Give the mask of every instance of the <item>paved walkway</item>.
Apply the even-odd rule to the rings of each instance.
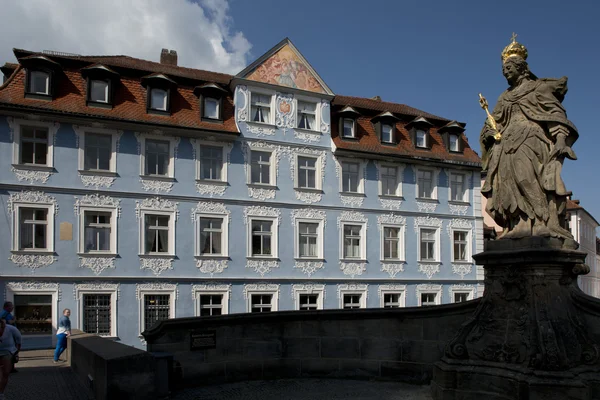
[[[94,400],[93,395],[83,386],[69,367],[65,363],[53,364],[53,350],[29,350],[20,352],[20,361],[16,366],[19,372],[11,374],[5,393],[6,400]],[[64,360],[65,354],[61,356]]]

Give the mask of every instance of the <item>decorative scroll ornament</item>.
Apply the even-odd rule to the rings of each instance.
[[[140,256],[140,270],[148,269],[156,276],[160,276],[161,273],[167,270],[172,270],[173,268],[172,264],[175,258],[171,257],[160,257],[144,256]]]
[[[350,283],[346,284],[338,284],[337,291],[337,293],[338,299],[342,299],[342,293],[350,291],[363,292],[365,293],[365,301],[368,297],[368,284],[353,283]]]
[[[244,169],[246,176],[248,176],[250,164],[251,164],[250,153],[252,150],[257,151],[268,151],[272,152],[271,160],[270,161],[273,165],[277,177],[279,174],[279,170],[278,165],[280,160],[283,153],[289,151],[289,147],[287,146],[276,145],[262,141],[250,142],[242,142],[242,151],[244,159]]]
[[[13,263],[20,267],[28,268],[32,269],[32,273],[34,273],[36,269],[46,267],[54,263],[58,259],[54,255],[28,254],[12,254],[9,258]]]
[[[52,282],[26,281],[22,281],[20,282],[10,282],[6,283],[5,289],[5,293],[4,298],[8,298],[6,292],[9,290],[13,292],[33,292],[50,291],[57,292],[58,301],[61,301],[62,294],[58,283]]]
[[[446,228],[448,236],[452,239],[453,234],[452,236],[453,229],[459,229],[472,230],[472,224],[470,220],[464,219],[454,219],[449,222],[449,223]]]
[[[279,267],[280,262],[276,260],[255,260],[249,259],[251,260],[247,260],[246,268],[252,269],[262,277],[266,274],[270,273],[272,269],[280,268]]]
[[[321,150],[309,148],[304,148],[286,147],[282,147],[280,150],[282,154],[286,154],[289,160],[290,164],[290,176],[293,182],[296,178],[297,162],[298,156],[308,156],[317,157],[320,164],[320,176],[315,176],[315,179],[320,179],[322,188],[324,181],[325,177],[325,173],[327,158],[327,153],[325,150]]]
[[[248,218],[251,216],[264,217],[272,217],[278,219],[278,226],[281,221],[281,211],[275,208],[263,206],[249,206],[244,208],[243,213],[244,217],[244,221],[247,226],[248,222]]]
[[[455,292],[469,292],[473,294],[474,296],[475,292],[475,287],[474,285],[462,284],[454,284],[450,286],[449,285],[448,290],[449,294],[451,295]]]
[[[168,140],[173,148],[173,156],[176,160],[178,156],[178,147],[182,137],[176,136],[172,136],[163,134],[161,130],[154,130],[152,133],[136,132],[134,134],[136,138],[137,142],[137,151],[140,156],[142,152],[142,142],[147,138],[153,138],[157,136],[164,140]]]
[[[461,276],[461,279],[464,279],[464,277],[472,272],[472,265],[470,264],[452,264],[452,269],[453,273],[458,275]]]
[[[146,177],[141,177],[140,180],[142,187],[146,192],[150,191],[156,193],[165,192],[163,193],[168,193],[172,190],[173,186],[173,181],[168,181],[148,178]]]
[[[420,212],[424,212],[431,213],[435,212],[438,205],[438,203],[434,202],[423,202],[417,201],[416,203],[418,211]]]
[[[260,123],[247,122],[248,131],[255,134],[257,136],[271,136],[275,135],[276,131],[276,128],[269,125],[267,125]]]
[[[101,188],[110,188],[113,184],[116,179],[115,177],[109,176],[95,175],[91,175],[79,173],[79,176],[83,185],[86,187],[92,187],[97,190]]]
[[[449,210],[451,214],[458,215],[467,215],[468,210],[469,206],[465,205],[463,205],[449,204]]]
[[[147,198],[141,201],[136,201],[136,216],[138,220],[141,216],[141,210],[160,211],[164,211],[175,212],[176,219],[178,216],[178,202],[173,202],[169,200],[157,197],[152,198]]]
[[[199,194],[211,197],[218,196],[223,196],[227,188],[227,185],[214,184],[202,183],[195,183],[196,189]]]
[[[397,214],[392,213],[388,214],[384,214],[377,217],[379,230],[381,230],[382,225],[387,225],[385,224],[394,225],[406,225],[406,219],[404,216]]]
[[[404,263],[382,263],[381,266],[381,270],[382,272],[386,272],[389,274],[390,278],[395,278],[398,273],[403,272],[404,272]]]
[[[108,196],[96,194],[86,195],[80,198],[75,196],[75,202],[74,209],[75,215],[81,215],[80,207],[97,207],[115,209],[118,211],[117,215],[120,216],[121,214],[120,199],[118,199]]]
[[[427,276],[428,279],[431,279],[435,274],[440,272],[440,264],[438,263],[418,263],[418,271],[422,273]]]
[[[37,182],[45,184],[53,173],[53,172],[49,171],[45,171],[24,169],[12,166],[11,170],[15,175],[19,182],[25,181],[29,183],[29,184],[33,184]]]
[[[142,293],[148,291],[148,292],[155,291],[174,292],[174,299],[172,300],[177,300],[178,296],[178,283],[154,282],[148,282],[146,283],[140,283],[136,284],[136,300],[142,300]]]
[[[328,108],[329,110],[329,102],[326,100],[321,100],[321,120],[320,129],[323,134],[327,134],[330,133],[330,124],[325,120],[325,116],[330,114]]]
[[[9,198],[7,203],[7,207],[10,212],[14,211],[14,203],[27,203],[40,204],[53,205],[55,215],[58,215],[59,207],[56,198],[45,194],[44,192],[38,191],[24,191],[20,192],[12,193]]]
[[[198,258],[196,261],[196,266],[202,274],[210,274],[211,278],[215,274],[219,274],[223,273],[226,268],[228,268],[228,259],[205,259]]]
[[[321,284],[309,282],[308,283],[298,284],[292,284],[291,296],[294,301],[297,301],[299,297],[299,294],[322,294],[324,300],[325,296],[325,284]]]
[[[73,294],[75,300],[81,300],[84,292],[105,291],[116,292],[117,296],[117,300],[120,296],[120,284],[118,283],[107,282],[95,281],[96,282],[91,282],[77,283],[73,285]]]
[[[362,207],[362,206],[364,202],[364,197],[362,196],[349,196],[340,194],[340,199],[343,205],[350,207],[357,208]]]
[[[394,284],[382,284],[384,285],[379,285],[378,290],[378,295],[380,298],[382,297],[384,292],[403,292],[402,296],[404,297],[404,293],[406,292],[406,285]]]
[[[425,292],[435,292],[440,294],[441,296],[442,289],[442,285],[438,284],[420,284],[416,286],[415,291],[416,296],[419,302],[420,302],[421,298],[421,294]]]
[[[301,218],[306,219],[310,219],[323,221],[323,225],[326,226],[326,213],[325,211],[308,208],[304,209],[298,209],[291,211],[290,215],[292,222],[292,226],[296,226],[296,219]]]
[[[263,201],[267,200],[274,199],[276,195],[276,190],[274,189],[269,189],[252,187],[248,187],[248,196],[251,198]]]
[[[322,199],[322,195],[321,193],[313,192],[306,192],[298,190],[295,190],[295,195],[296,199],[308,204],[312,204],[320,202]]]
[[[311,131],[295,129],[294,132],[294,137],[299,140],[303,141],[303,142],[308,144],[312,144],[316,143],[320,141],[322,137],[322,134],[318,132],[311,132]]]
[[[428,216],[426,217],[418,217],[414,218],[414,231],[418,233],[420,227],[437,227],[441,228],[442,226],[442,220],[438,218],[433,218]]]
[[[207,291],[214,292],[227,292],[231,293],[231,284],[211,283],[205,284],[196,284],[192,285],[192,296],[193,300],[197,300],[202,293]]]
[[[368,227],[368,220],[364,214],[356,211],[344,211],[338,216],[337,221],[337,226],[339,230],[341,227],[341,223],[344,222],[358,222],[365,223]]]
[[[238,107],[237,118],[238,121],[248,121],[249,103],[249,94],[247,88],[248,87],[244,85],[240,85],[236,87],[236,105],[239,104],[238,100],[239,98],[243,105]]]
[[[380,204],[381,204],[382,208],[392,210],[400,210],[403,201],[394,199],[382,198],[380,196],[379,200]]]
[[[359,276],[363,274],[366,270],[366,263],[362,262],[348,262],[340,261],[340,268],[344,274],[344,275],[348,275],[352,277],[353,278],[357,275]]]
[[[192,222],[195,222],[198,214],[223,214],[229,216],[231,213],[223,203],[213,202],[208,202],[200,201],[197,205],[191,212],[191,216]]]
[[[115,263],[114,265],[115,257],[92,257],[83,256],[79,257],[80,261],[80,268],[88,268],[92,270],[95,275],[100,275],[105,269],[110,268],[115,269]]]
[[[293,128],[296,123],[296,115],[293,94],[277,93],[276,98],[276,104],[275,123],[278,128],[284,128],[284,133],[286,128]]]
[[[243,294],[244,298],[248,300],[250,292],[260,291],[269,292],[275,292],[279,295],[280,288],[280,284],[272,284],[268,283],[260,282],[261,283],[249,284],[244,285]]]
[[[296,261],[294,267],[295,268],[299,269],[305,274],[309,277],[310,277],[316,272],[319,270],[324,268],[324,262],[320,261]]]

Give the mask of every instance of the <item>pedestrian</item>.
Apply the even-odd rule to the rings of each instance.
[[[21,348],[21,335],[18,329],[12,325],[8,325],[4,319],[0,319],[0,400],[5,400],[4,393],[10,374],[15,362],[18,362],[18,354]]]
[[[14,306],[12,302],[8,301],[6,301],[3,306],[3,310],[0,314],[0,319],[4,319],[5,320],[7,324],[15,326],[15,319],[12,313],[14,309]]]
[[[60,355],[66,350],[67,346],[67,337],[71,335],[71,325],[69,317],[71,312],[70,309],[64,309],[63,314],[59,321],[57,333],[57,343],[54,355],[54,364],[61,362]]]

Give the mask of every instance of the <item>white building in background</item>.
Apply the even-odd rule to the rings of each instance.
[[[600,274],[598,270],[600,264],[597,253],[597,245],[596,228],[600,225],[596,219],[580,205],[579,200],[569,200],[567,204],[567,210],[569,217],[569,227],[575,239],[580,245],[579,250],[583,251],[587,253],[586,262],[590,269],[590,273],[584,276],[580,276],[578,280],[580,288],[587,294],[596,297],[600,297]]]

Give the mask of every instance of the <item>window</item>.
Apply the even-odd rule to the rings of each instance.
[[[402,227],[389,227],[383,226],[383,260],[399,260],[403,258],[402,245]]]
[[[344,245],[343,259],[352,258],[361,258],[361,243],[362,237],[361,233],[362,225],[344,225],[343,229],[344,237],[343,236]]]
[[[436,293],[421,293],[420,298],[420,305],[423,306],[431,306],[439,304],[437,298],[438,294]]]
[[[19,223],[19,231],[18,250],[49,250],[48,241],[49,232],[48,227],[48,208],[34,208],[18,207]]]
[[[319,295],[317,294],[300,294],[299,297],[299,310],[315,310],[319,309],[318,304]]]
[[[197,284],[192,286],[192,296],[195,301],[195,316],[208,316],[228,314],[229,299],[231,287],[229,284]]]
[[[109,82],[102,80],[91,80],[90,85],[90,89],[89,100],[94,102],[109,103]]]
[[[318,242],[319,240],[319,224],[315,223],[299,222],[299,258],[315,258],[319,256]]]
[[[252,184],[271,184],[271,159],[272,153],[270,152],[251,150],[250,182]]]
[[[400,293],[384,293],[383,296],[383,308],[400,308],[401,306],[401,302],[402,294]]]
[[[398,172],[398,168],[394,166],[381,165],[379,168],[381,189],[381,195],[388,196],[395,196],[399,195],[399,187]]]
[[[31,71],[29,75],[29,93],[35,94],[48,95],[50,94],[50,74],[46,72],[40,71]]]
[[[200,235],[200,255],[223,255],[223,232],[224,218],[199,217]]]
[[[459,143],[459,139],[458,135],[452,134],[450,134],[449,137],[449,150],[453,152],[459,152],[460,150]]]
[[[167,111],[167,106],[168,94],[167,90],[156,88],[150,88],[150,109],[162,111]]]
[[[39,127],[21,126],[20,145],[20,155],[19,164],[25,164],[47,166],[48,164],[48,158],[49,138],[48,129]]]
[[[343,127],[342,136],[346,138],[354,138],[355,136],[355,121],[352,119],[344,118],[343,117],[342,122]]]
[[[405,306],[406,285],[390,284],[379,285],[378,293],[379,291],[380,307],[383,308],[401,308]]]
[[[456,303],[464,302],[468,301],[469,293],[465,293],[457,292],[455,294],[454,292],[454,297],[453,302]]]
[[[272,96],[264,94],[256,93],[251,93],[251,117],[253,122],[267,123],[271,123],[271,106]]]
[[[360,164],[353,162],[342,162],[342,192],[359,193],[359,174]]]
[[[419,230],[420,240],[420,250],[419,261],[436,261],[438,256],[437,253],[437,229],[432,229],[422,228]]]
[[[84,250],[86,253],[95,252],[110,252],[111,248],[111,218],[112,216],[110,212],[84,211]]]
[[[417,130],[416,133],[416,147],[423,148],[427,148],[428,145],[427,140],[427,132],[423,130]]]
[[[252,234],[251,245],[251,256],[262,256],[273,257],[273,252],[272,246],[273,238],[273,234],[272,230],[273,226],[273,221],[267,220],[252,220],[251,223]]]
[[[144,225],[145,239],[144,254],[168,254],[173,246],[169,239],[170,221],[171,217],[167,215],[162,215],[144,214]]]
[[[453,303],[457,303],[469,301],[474,299],[475,293],[475,287],[471,285],[459,284],[457,285],[453,285],[449,287],[450,301]]]
[[[312,157],[298,156],[297,161],[297,187],[300,188],[317,189],[317,167],[318,159]]]
[[[323,299],[325,296],[325,284],[320,284],[311,283],[307,284],[296,284],[292,285],[292,293],[295,304],[295,310],[318,310],[323,309]]]
[[[246,284],[243,291],[246,302],[246,310],[251,313],[276,311],[278,310],[279,284],[270,284],[264,283],[262,284]]]
[[[112,331],[111,308],[112,305],[111,294],[83,294],[82,301],[83,301],[82,330],[87,333],[100,335],[101,336],[111,336]]]
[[[422,170],[418,169],[417,174],[418,198],[433,198],[433,190],[434,186],[433,181],[433,172],[428,170]]]
[[[203,117],[210,119],[220,119],[220,100],[215,98],[208,97],[204,97]]]
[[[144,331],[149,329],[157,322],[169,319],[170,317],[171,303],[171,296],[168,294],[144,294],[143,299],[144,305],[143,309],[144,313],[143,325]]]
[[[84,154],[84,170],[111,171],[112,146],[112,136],[109,134],[85,133]]]
[[[169,172],[170,154],[170,145],[169,141],[153,140],[149,139],[145,141],[145,174],[148,175],[167,176]]]
[[[212,180],[223,181],[223,149],[222,147],[206,145],[200,145],[200,180]]]
[[[362,294],[355,293],[357,294],[343,294],[343,309],[354,309],[363,308],[361,307],[362,301]]]
[[[469,246],[468,238],[469,236],[467,231],[463,231],[453,230],[453,262],[469,262]]]
[[[199,296],[199,316],[204,316],[223,315],[223,295],[219,294],[203,294]]]
[[[466,194],[465,185],[465,178],[463,174],[450,173],[450,201],[465,201]]]
[[[251,306],[250,313],[256,313],[271,312],[273,307],[273,294],[251,294]]]
[[[393,136],[393,132],[394,130],[392,125],[388,124],[382,124],[381,127],[381,141],[385,143],[393,143],[394,141]]]
[[[317,130],[316,123],[316,103],[305,102],[303,101],[298,101],[298,113],[297,118],[298,128],[310,130]]]
[[[340,309],[349,309],[366,308],[366,304],[368,289],[368,285],[364,284],[339,284],[338,287],[338,291],[339,305]]]

